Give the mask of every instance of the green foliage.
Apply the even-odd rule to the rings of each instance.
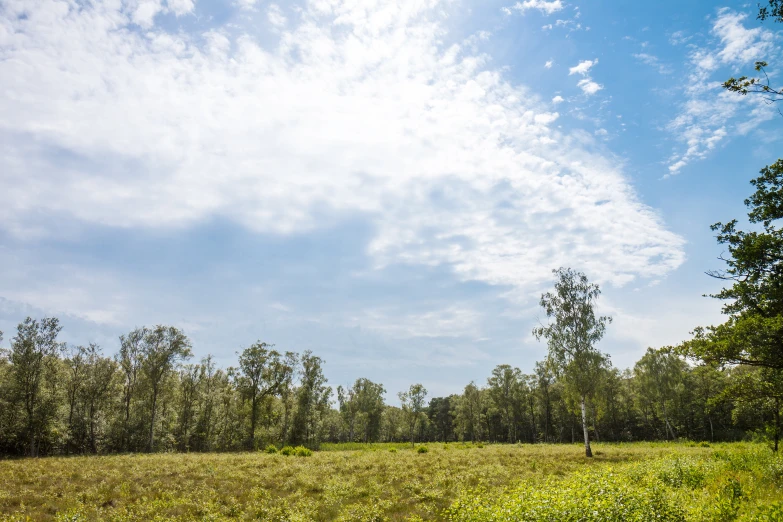
[[[472,490],[456,501],[447,511],[448,519],[455,521],[473,522],[505,520],[546,521],[572,520],[596,522],[614,522],[658,520],[663,521],[686,521],[685,514],[681,508],[658,489],[641,488],[628,482],[624,476],[610,472],[585,471],[575,474],[565,480],[550,480],[541,485],[525,484],[497,497],[485,489]]]
[[[783,159],[761,170],[761,176],[752,181],[757,191],[744,202],[750,209],[748,216],[750,223],[761,223],[764,230],[745,232],[737,229],[737,220],[713,225],[712,229],[718,231],[717,239],[720,244],[727,245],[730,256],[724,260],[728,266],[725,270],[709,272],[715,277],[731,282],[731,285],[712,297],[728,301],[723,310],[730,318],[722,325],[695,329],[694,339],[683,344],[683,349],[691,355],[719,363],[746,364],[783,371],[783,351],[778,340],[783,334],[783,237],[783,231],[774,225],[783,215]]]
[[[296,456],[303,457],[309,457],[313,455],[313,451],[308,448],[300,445],[294,448],[294,453]]]
[[[278,449],[277,448],[274,444],[271,444],[267,445],[264,451],[265,453],[269,454],[273,454],[277,453]]]
[[[384,443],[376,449],[318,451],[308,458],[283,458],[261,452],[245,453],[168,454],[0,460],[0,522],[23,520],[99,520],[131,522],[153,520],[265,520],[288,521],[343,520],[594,520],[666,520],[709,521],[732,520],[775,520],[783,507],[783,459],[772,455],[765,446],[750,444],[716,444],[709,448],[671,443],[638,443],[630,444],[597,444],[595,461],[586,461],[564,445],[487,445],[482,451],[466,450],[469,445],[453,444],[448,452],[429,445],[433,458],[421,458],[411,449],[391,453]]]
[[[417,449],[417,453],[423,454],[424,453],[428,453],[429,449],[425,446],[419,446]]]
[[[593,394],[600,380],[599,375],[609,366],[608,357],[595,348],[595,344],[603,338],[607,325],[613,321],[611,317],[595,315],[595,303],[600,295],[600,288],[595,284],[589,282],[585,274],[569,268],[561,268],[552,271],[556,275],[555,290],[542,295],[540,302],[551,322],[546,326],[534,328],[533,333],[538,340],[545,337],[548,347],[547,363],[557,375],[562,376],[567,383],[574,388],[580,398],[585,451],[586,457],[592,457],[588,432],[586,406],[586,399]]]
[[[306,350],[301,356],[301,376],[300,385],[296,391],[296,410],[293,421],[292,438],[293,442],[302,442],[313,445],[318,445],[322,439],[323,431],[323,420],[329,407],[329,401],[332,391],[330,387],[326,386],[327,380],[323,373],[323,360]]]
[[[348,439],[353,442],[358,434],[362,439],[366,442],[375,442],[379,440],[381,435],[381,425],[385,406],[383,395],[387,392],[382,385],[365,378],[358,378],[351,388],[346,389],[341,386],[337,387],[337,394],[340,413],[348,429]]]
[[[749,515],[754,512],[746,504],[753,501],[746,489],[753,489],[757,496],[760,486],[754,482],[761,479],[780,496],[781,481],[767,476],[767,464],[772,459],[758,446],[749,451],[722,451],[719,460],[705,455],[675,455],[623,465],[606,465],[573,473],[562,479],[550,478],[541,483],[527,482],[501,492],[482,487],[465,490],[446,511],[447,518],[456,521],[489,521],[512,520],[539,521],[571,520],[588,521],[645,521],[650,520],[673,521],[732,520],[739,518],[743,510]],[[758,512],[747,519],[774,520],[776,508],[768,508],[762,503]]]
[[[763,7],[759,3],[759,8],[758,19],[763,21],[771,17],[774,21],[783,22],[783,0],[768,0],[768,5]]]
[[[275,350],[271,349],[274,345],[259,341],[243,350],[239,357],[239,366],[242,373],[242,378],[239,382],[243,389],[250,399],[250,421],[248,441],[248,445],[251,449],[255,448],[256,440],[256,430],[258,421],[260,404],[267,398],[279,394],[281,390],[288,386],[291,382],[296,361],[296,355],[290,352],[284,356]]]
[[[285,446],[278,452],[281,454],[287,456],[295,455],[296,454],[296,450],[294,447],[290,446]]]
[[[412,384],[407,392],[399,392],[398,395],[401,403],[401,407],[409,428],[410,440],[413,445],[415,439],[416,429],[420,424],[426,420],[425,409],[425,401],[428,392],[422,384]]]

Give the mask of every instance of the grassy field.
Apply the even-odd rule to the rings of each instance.
[[[329,445],[308,457],[273,454],[168,454],[0,460],[0,520],[293,520],[344,520],[365,521],[402,520],[783,520],[783,459],[764,446],[749,444],[716,444],[711,446],[647,443],[594,445],[595,459],[584,459],[580,446],[558,445],[477,445],[453,443],[425,445],[428,451],[412,450],[409,444]]]

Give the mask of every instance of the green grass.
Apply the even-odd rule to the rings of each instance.
[[[783,459],[759,444],[718,444],[707,447],[659,443],[595,444],[593,460],[585,459],[578,445],[486,445],[429,443],[425,454],[408,444],[328,445],[307,458],[265,452],[228,454],[169,454],[0,460],[0,520],[211,520],[444,520],[473,521],[506,520],[695,520],[783,520]]]

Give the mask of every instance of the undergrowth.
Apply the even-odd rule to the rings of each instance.
[[[752,444],[714,444],[709,447],[674,443],[595,444],[595,459],[585,459],[577,445],[488,445],[431,443],[426,446],[405,444],[333,446],[300,459],[310,451],[300,447],[231,454],[166,454],[0,460],[0,520],[117,521],[167,520],[380,521],[410,520],[497,521],[505,520],[572,521],[658,520],[663,521],[783,521],[783,458],[775,456],[764,446]]]

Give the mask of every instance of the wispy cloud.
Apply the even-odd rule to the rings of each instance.
[[[667,128],[684,146],[684,150],[677,151],[669,159],[667,176],[676,174],[693,161],[703,159],[731,134],[735,132],[745,134],[763,122],[773,117],[775,113],[758,98],[737,96],[722,89],[721,84],[732,71],[742,68],[752,68],[754,61],[763,59],[780,51],[770,30],[760,27],[749,28],[745,26],[747,15],[723,8],[719,11],[712,24],[710,40],[701,46],[693,46],[689,55],[690,73],[687,77],[687,84],[684,88],[686,98],[679,116],[669,122]],[[740,108],[745,117],[738,119]]]
[[[563,9],[565,4],[560,0],[525,0],[521,2],[517,2],[512,6],[502,8],[507,14],[511,14],[512,10],[514,10],[523,13],[531,9],[536,9],[547,15],[550,15]]]
[[[280,7],[276,4],[270,4],[267,10],[267,15],[269,23],[273,26],[280,28],[286,26],[287,20]]]
[[[658,73],[666,75],[670,74],[674,71],[669,66],[661,62],[659,58],[651,54],[647,53],[636,53],[632,55],[637,59],[637,60],[658,70]]]
[[[152,24],[144,32],[135,30],[135,15],[124,4],[73,4],[46,0],[32,4],[4,3],[0,15],[2,27],[0,81],[4,95],[0,100],[0,179],[7,193],[0,209],[0,227],[11,234],[55,234],[61,223],[142,230],[185,229],[216,218],[259,233],[285,235],[325,230],[347,215],[361,216],[374,230],[365,250],[376,270],[389,265],[442,266],[460,280],[507,286],[511,295],[525,296],[549,279],[551,267],[577,264],[598,281],[622,285],[635,278],[664,276],[683,262],[683,239],[666,229],[659,216],[639,200],[614,158],[596,153],[583,134],[557,130],[549,99],[539,99],[527,87],[513,84],[467,43],[442,45],[445,28],[438,3],[380,1],[367,5],[312,0],[278,33],[273,19],[266,28],[273,43],[262,45],[248,33],[235,36],[217,26],[208,34],[189,35]],[[582,90],[590,95],[602,87],[585,76],[595,62],[577,66]]]

